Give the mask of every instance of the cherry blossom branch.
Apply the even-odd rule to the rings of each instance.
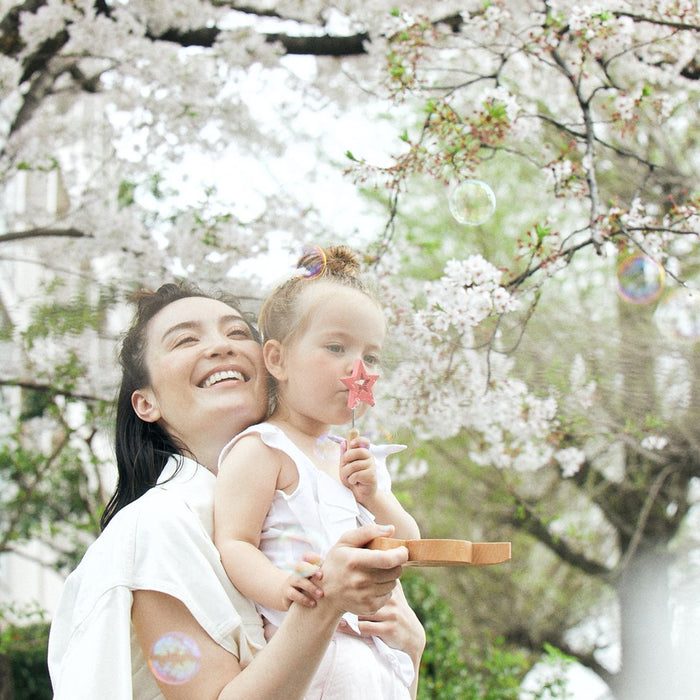
[[[572,549],[562,537],[555,536],[538,516],[535,510],[527,501],[514,493],[515,500],[521,509],[522,516],[514,515],[511,522],[515,527],[520,527],[534,537],[563,560],[578,569],[587,574],[599,577],[605,580],[609,579],[612,572],[609,568],[588,558],[583,554]]]
[[[0,244],[18,240],[24,240],[36,238],[93,238],[93,235],[72,227],[67,228],[41,227],[19,231],[0,234]]]
[[[113,400],[91,394],[61,390],[50,384],[43,384],[24,380],[0,378],[0,386],[16,387],[44,393],[50,396],[60,396],[81,401],[94,402],[108,402]]]
[[[700,31],[700,25],[665,19],[661,17],[656,18],[623,11],[611,11],[611,14],[616,17],[626,17],[640,23],[647,23],[659,26],[665,26],[679,30]]]

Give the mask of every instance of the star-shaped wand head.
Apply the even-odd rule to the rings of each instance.
[[[355,362],[351,376],[341,378],[341,382],[347,386],[349,390],[348,395],[348,408],[355,409],[362,402],[368,403],[371,407],[375,405],[372,388],[379,376],[368,374],[362,360],[358,358]]]

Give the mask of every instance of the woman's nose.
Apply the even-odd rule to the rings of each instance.
[[[213,357],[220,356],[231,355],[235,354],[235,345],[232,339],[227,336],[218,336],[211,339],[208,348],[208,354]]]

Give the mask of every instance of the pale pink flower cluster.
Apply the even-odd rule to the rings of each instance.
[[[129,0],[128,10],[141,21],[148,26],[149,30],[157,34],[172,28],[178,28],[184,30],[194,29],[208,24],[212,27],[223,13],[222,9],[216,9],[216,3],[208,3],[204,4],[198,0],[178,0],[178,2],[160,2],[156,0]],[[207,18],[202,17],[203,11],[207,13]]]
[[[587,381],[585,361],[581,355],[577,354],[573,360],[569,375],[570,387],[570,395],[579,405],[582,409],[590,409],[594,404],[597,385],[595,381]]]
[[[561,468],[562,475],[566,478],[570,478],[576,474],[584,463],[586,459],[585,453],[580,449],[573,447],[568,447],[555,452],[554,456]]]
[[[579,5],[575,5],[568,10],[568,21],[570,29],[574,32],[579,32],[584,39],[590,39],[596,36],[598,27],[602,22],[599,16],[603,9],[599,5],[583,7]]]
[[[486,45],[499,37],[504,25],[506,25],[512,20],[512,16],[508,8],[497,3],[488,3],[482,13],[476,13],[470,23],[473,28],[473,32],[474,36],[478,36],[482,44]]]
[[[654,435],[650,435],[643,438],[641,442],[641,446],[646,449],[651,450],[658,451],[662,450],[666,447],[668,443],[668,439],[664,436]]]
[[[446,263],[443,277],[436,281],[426,283],[424,289],[427,302],[426,310],[430,315],[434,326],[442,332],[452,327],[462,330],[477,325],[492,313],[498,314],[512,311],[518,308],[518,302],[500,285],[501,271],[479,255],[473,255],[463,260],[451,260]]]
[[[666,256],[665,248],[674,237],[674,233],[668,230],[661,231],[653,230],[660,228],[659,218],[655,205],[653,209],[638,198],[635,198],[629,210],[621,210],[611,207],[611,213],[619,214],[620,220],[629,232],[632,238],[646,253],[661,263]]]
[[[65,29],[66,23],[80,22],[81,16],[77,9],[70,4],[57,0],[49,0],[45,4],[39,7],[36,12],[21,12],[20,35],[26,45],[23,50],[23,54],[30,55],[45,41],[54,37]]]
[[[499,468],[510,468],[520,471],[534,471],[549,463],[552,457],[553,447],[546,439],[555,426],[557,405],[553,397],[540,398],[531,394],[523,382],[508,377],[492,384],[487,393],[479,397],[472,414],[471,429],[482,438],[475,442],[474,449],[470,450],[470,458],[478,464],[487,465],[491,464]]]
[[[17,84],[22,71],[20,62],[4,55],[0,53],[0,99],[4,100],[9,95],[16,90]]]

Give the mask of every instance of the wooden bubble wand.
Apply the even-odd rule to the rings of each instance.
[[[511,542],[473,542],[465,540],[439,539],[429,539],[407,540],[380,537],[372,540],[366,545],[370,549],[389,549],[401,546],[407,547],[409,554],[408,566],[482,566],[502,563],[511,559]],[[362,401],[374,407],[373,387],[379,376],[368,374],[361,359],[356,359],[351,376],[340,378],[348,388],[348,406],[352,411],[352,422],[347,438],[348,443],[360,435],[355,426],[355,410]]]

